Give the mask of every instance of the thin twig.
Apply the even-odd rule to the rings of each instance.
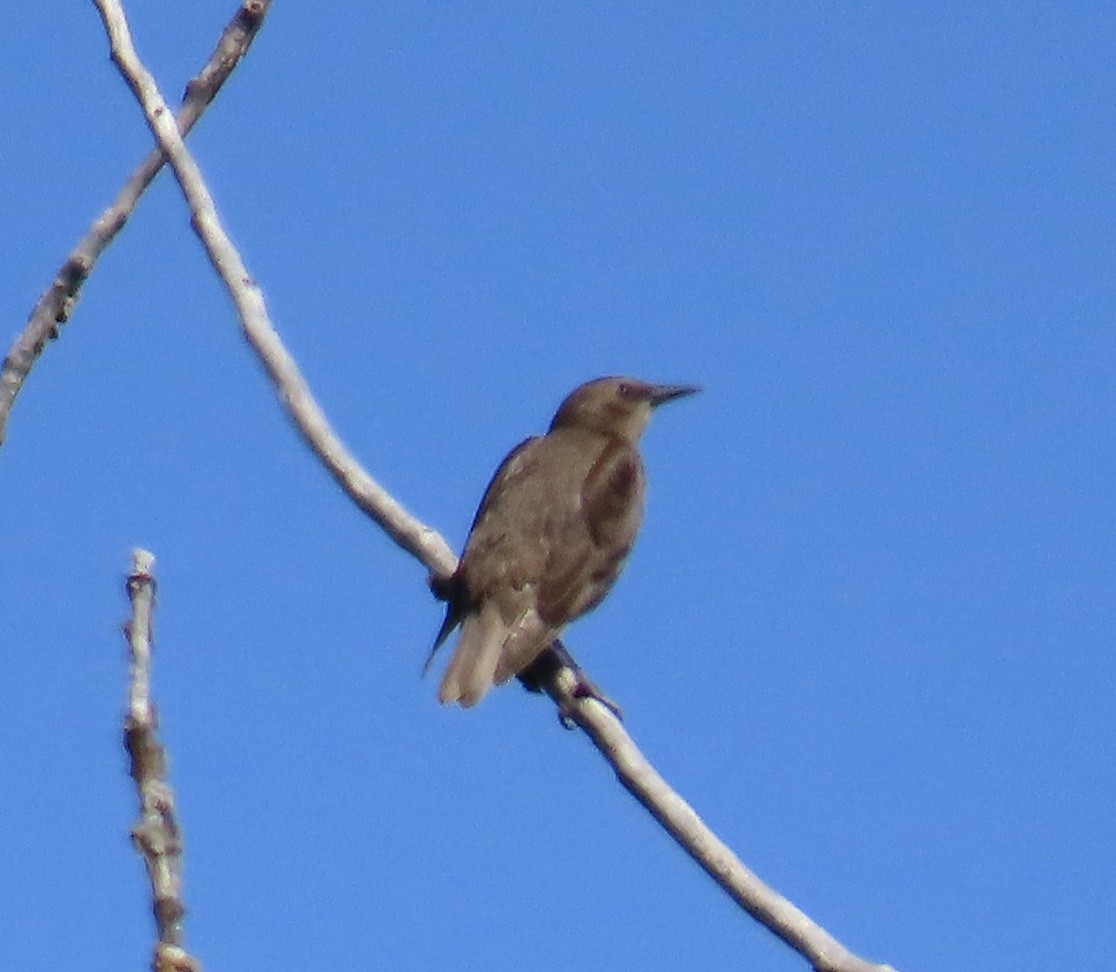
[[[189,206],[195,231],[234,302],[244,335],[261,360],[286,411],[302,436],[349,496],[402,547],[422,562],[436,578],[449,575],[457,562],[442,536],[415,518],[366,473],[333,432],[269,320],[262,294],[224,230],[200,171],[168,116],[154,80],[138,59],[118,0],[95,0],[110,38],[113,60],[142,105],[147,122],[171,164]],[[757,879],[650,766],[611,711],[595,699],[578,697],[579,678],[570,666],[558,665],[544,680],[544,687],[563,715],[581,727],[613,767],[620,781],[666,828],[682,847],[748,912],[808,960],[817,972],[890,972],[887,966],[871,964],[855,956],[796,908]]]
[[[125,225],[140,197],[160,170],[164,162],[163,152],[156,146],[131,174],[113,202],[95,221],[58,270],[53,280],[33,308],[25,327],[7,353],[0,368],[0,446],[4,440],[10,411],[29,373],[49,341],[59,336],[59,327],[69,319],[83,284],[99,256]],[[251,44],[273,0],[245,0],[224,30],[213,52],[199,73],[187,85],[182,107],[177,117],[178,130],[185,136],[207,108]]]
[[[182,895],[182,832],[178,824],[173,791],[168,782],[166,752],[157,734],[157,713],[151,695],[152,624],[155,595],[154,555],[138,548],[133,553],[132,569],[127,579],[127,591],[132,607],[131,619],[124,626],[130,652],[130,688],[124,730],[124,744],[130,758],[130,772],[138,791],[141,818],[132,828],[133,841],[144,861],[152,890],[157,936],[152,967],[157,972],[199,972],[201,966],[183,947],[183,921],[185,910]]]

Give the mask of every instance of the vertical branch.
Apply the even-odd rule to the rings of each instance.
[[[124,744],[130,759],[130,772],[138,790],[140,817],[132,829],[133,841],[144,861],[152,890],[157,936],[152,967],[157,972],[199,972],[201,966],[183,947],[183,919],[186,911],[182,898],[182,835],[177,819],[173,792],[167,779],[167,758],[165,750],[157,735],[157,712],[151,697],[152,626],[155,595],[154,555],[138,548],[133,553],[132,569],[127,579],[127,590],[132,609],[131,618],[123,625],[130,653],[128,705],[124,728]]]

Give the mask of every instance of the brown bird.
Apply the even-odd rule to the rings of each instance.
[[[522,671],[544,651],[568,623],[595,607],[613,586],[635,541],[642,519],[645,488],[644,471],[637,444],[655,406],[698,390],[695,386],[655,385],[630,378],[604,377],[578,387],[562,402],[546,435],[526,439],[505,458],[485,491],[455,574],[437,586],[437,593],[448,601],[446,615],[425,666],[455,627],[461,625],[461,635],[438,692],[440,701],[475,705],[493,684],[502,684]]]

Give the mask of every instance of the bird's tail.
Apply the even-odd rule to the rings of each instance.
[[[493,683],[495,673],[507,633],[507,628],[496,605],[489,601],[482,604],[478,612],[466,616],[462,623],[462,632],[455,651],[444,676],[438,696],[442,703],[457,702],[466,707],[474,705],[481,700]]]

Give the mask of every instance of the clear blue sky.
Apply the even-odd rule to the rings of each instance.
[[[644,534],[613,596],[569,632],[568,644],[626,711],[628,728],[647,754],[750,866],[857,952],[904,970],[1111,969],[1116,962],[1114,410],[1116,406],[1116,7],[1110,4],[376,3],[323,7],[278,2],[250,56],[190,140],[231,232],[266,294],[274,319],[343,438],[393,493],[459,547],[488,476],[511,445],[542,428],[567,390],[600,373],[702,383],[705,393],[662,410],[644,441],[651,485]],[[151,939],[144,876],[125,836],[136,811],[119,740],[124,681],[122,576],[133,544],[155,551],[161,587],[156,687],[187,839],[188,943],[210,969],[801,970],[806,965],[730,904],[624,793],[583,737],[558,729],[550,703],[508,685],[471,712],[440,708],[418,671],[441,617],[418,566],[384,539],[324,475],[283,419],[164,173],[91,279],[71,322],[31,375],[0,453],[0,955],[11,970],[145,968]],[[136,105],[112,67],[95,9],[79,4],[11,4],[4,17],[0,302],[5,348],[60,261],[151,142]],[[232,1],[130,5],[137,45],[169,98],[177,98],[233,11]]]

